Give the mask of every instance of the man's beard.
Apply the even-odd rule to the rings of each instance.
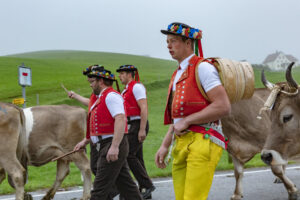
[[[100,93],[100,89],[94,89],[93,92],[95,95],[99,95]]]

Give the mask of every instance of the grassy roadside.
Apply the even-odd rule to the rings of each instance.
[[[36,102],[36,94],[39,94],[39,102],[44,105],[49,104],[61,104],[80,105],[73,100],[68,99],[60,84],[63,83],[69,89],[88,97],[91,91],[84,76],[81,73],[83,68],[89,65],[97,63],[102,64],[110,69],[114,72],[117,67],[123,64],[133,64],[139,67],[139,71],[141,75],[141,79],[147,88],[149,111],[150,131],[147,139],[144,145],[144,157],[148,172],[151,177],[169,176],[171,172],[170,166],[163,170],[157,168],[154,163],[154,155],[159,147],[168,127],[163,126],[163,114],[166,98],[167,88],[170,77],[177,63],[171,61],[146,57],[120,54],[92,52],[62,51],[51,51],[49,52],[39,52],[21,55],[17,55],[13,57],[0,57],[0,101],[9,102],[14,98],[21,96],[21,89],[18,85],[17,76],[17,66],[23,62],[28,66],[32,68],[33,80],[33,86],[26,88],[27,96],[27,106],[34,106]],[[43,188],[49,188],[55,180],[56,166],[54,162],[41,167],[29,167],[29,179],[25,190],[30,191]],[[62,187],[67,187],[82,184],[79,170],[71,163],[71,172],[68,177],[64,180]],[[216,170],[223,170],[232,169],[233,165],[228,163],[228,156],[225,150]],[[268,79],[273,82],[284,81],[284,74],[281,72],[265,72]],[[246,167],[251,167],[264,166],[258,155],[253,159],[247,163]],[[6,180],[0,186],[0,194],[12,193],[15,191],[10,188]],[[256,87],[263,87],[259,79],[260,75],[260,71],[255,69],[256,83]],[[296,80],[300,79],[299,69],[295,69],[293,74]]]

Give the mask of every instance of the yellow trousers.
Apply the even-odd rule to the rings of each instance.
[[[176,143],[174,147],[172,152],[173,160],[172,170],[173,182],[176,200],[205,200],[207,199],[212,182],[215,169],[220,158],[222,154],[222,147],[221,147],[210,141],[210,139],[204,139],[202,133],[189,132],[184,135],[180,137],[176,136]]]

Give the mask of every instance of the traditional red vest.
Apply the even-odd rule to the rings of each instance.
[[[115,120],[114,119],[111,115],[106,105],[105,100],[107,96],[110,92],[114,92],[119,93],[112,88],[113,87],[109,87],[101,94],[100,98],[97,98],[96,95],[92,94],[90,98],[90,100],[88,108],[89,109],[87,121],[87,133],[86,138],[89,140],[90,136],[94,136],[105,135],[114,134],[114,124]],[[127,133],[127,124],[124,132]],[[91,109],[92,105],[94,105],[95,102],[95,106]]]
[[[128,86],[122,94],[122,95],[124,99],[125,105],[124,103],[127,116],[140,116],[140,113],[141,111],[135,98],[133,93],[133,89],[134,85],[138,82],[134,81],[131,81],[128,85]]]
[[[187,68],[183,73],[176,84],[176,89],[172,100],[172,89],[177,70],[173,74],[169,86],[167,104],[165,111],[164,120],[164,124],[169,124],[173,123],[173,118],[183,118],[196,112],[199,112],[210,104],[210,102],[206,100],[199,90],[195,76],[198,76],[198,71],[196,70],[196,66],[201,63],[204,59],[194,56],[189,60],[189,64]],[[204,137],[209,137],[214,142],[225,148],[227,147],[227,142],[226,142],[221,130],[219,132],[215,130],[217,126],[214,125],[215,129],[209,127],[205,127],[197,125],[192,125],[188,127],[188,131],[189,130],[207,135]]]

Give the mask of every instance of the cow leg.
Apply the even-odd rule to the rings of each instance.
[[[274,183],[279,184],[283,183],[281,179],[277,177],[276,177],[274,181]],[[285,174],[286,169],[286,165],[283,165],[283,173]]]
[[[48,200],[53,199],[54,196],[57,190],[60,186],[64,179],[69,173],[69,161],[63,160],[64,159],[59,159],[57,162],[57,168],[56,179],[52,187],[52,188],[49,189],[47,193],[42,199],[43,200]]]
[[[17,158],[13,158],[11,159],[7,159],[6,162],[0,164],[4,167],[3,168],[11,178],[11,182],[13,183],[10,185],[16,189],[16,200],[23,200],[24,198],[24,180],[23,176],[25,172],[25,170],[22,166],[18,161]]]
[[[274,175],[275,175],[280,179],[281,179],[284,185],[288,192],[289,196],[289,200],[297,200],[298,194],[298,189],[297,189],[295,184],[286,176],[285,171],[283,166],[279,165],[277,167],[277,165],[275,166],[271,166],[272,171]]]
[[[87,200],[89,199],[91,195],[90,194],[92,183],[91,174],[92,174],[88,158],[87,157],[84,152],[80,151],[81,152],[78,152],[73,155],[72,154],[72,159],[77,167],[79,168],[83,177],[83,195],[81,199],[83,200]]]
[[[5,170],[2,168],[0,168],[0,185],[2,182],[6,177]]]
[[[234,166],[234,176],[235,174],[236,184],[234,194],[232,195],[231,200],[241,200],[243,197],[243,191],[242,184],[243,174],[244,164],[239,161],[238,159],[231,155]]]

